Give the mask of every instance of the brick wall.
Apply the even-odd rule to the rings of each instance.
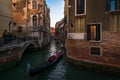
[[[100,42],[89,42],[85,39],[83,40],[67,39],[66,42],[67,54],[70,56],[77,58],[79,61],[79,59],[82,60],[87,60],[93,62],[100,63],[113,66],[119,66],[120,68],[120,61],[119,63],[120,59],[120,33],[113,33],[107,32],[103,32],[102,35],[102,41]],[[98,56],[92,55],[88,52],[90,52],[90,46],[97,46],[101,47],[102,52],[101,54],[103,55]]]

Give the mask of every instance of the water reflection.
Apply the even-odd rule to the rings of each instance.
[[[120,77],[113,75],[111,75],[103,73],[99,73],[95,72],[82,69],[77,68],[74,66],[68,63],[65,56],[64,56],[53,66],[36,76],[32,78],[28,78],[26,75],[26,63],[30,63],[31,64],[31,68],[33,68],[39,65],[43,62],[50,56],[52,51],[60,49],[60,44],[55,44],[53,41],[53,43],[41,50],[37,52],[29,53],[23,55],[22,57],[22,61],[21,61],[19,66],[13,69],[12,69],[9,71],[0,75],[0,80],[120,80]]]

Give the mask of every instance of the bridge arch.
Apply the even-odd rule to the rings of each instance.
[[[28,42],[24,44],[22,48],[21,46],[21,54],[20,58],[21,58],[26,49],[30,48],[37,49],[38,48],[38,44],[34,42]]]

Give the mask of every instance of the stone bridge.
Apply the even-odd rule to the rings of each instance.
[[[3,67],[7,67],[11,65],[13,65],[13,63],[15,64],[19,62],[20,61],[23,54],[26,50],[33,50],[39,48],[38,41],[37,39],[31,39],[33,40],[29,39],[31,40],[26,40],[19,42],[18,41],[9,43],[10,44],[5,44],[1,46],[0,47],[0,71],[1,71]],[[8,64],[7,66],[2,66],[5,65]],[[10,64],[11,62],[12,64]]]
[[[12,52],[12,51],[16,51],[17,53],[16,48],[18,48],[18,53],[17,54],[19,55],[19,59],[21,59],[22,56],[25,51],[27,50],[31,51],[32,50],[38,49],[39,46],[38,45],[36,41],[34,40],[30,41],[27,41],[23,43],[19,44],[15,47],[11,49],[11,54]]]

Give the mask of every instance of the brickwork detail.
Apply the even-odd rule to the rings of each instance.
[[[82,40],[68,39],[66,41],[67,54],[70,56],[71,56],[79,60],[86,60],[90,61],[94,62],[93,61],[98,63],[102,63],[107,65],[120,67],[120,33],[113,32],[109,33],[111,32],[103,32],[102,35],[102,41],[100,42],[96,42],[96,44],[90,44],[94,42],[90,42],[86,40]],[[90,51],[89,47],[91,46],[95,46],[93,45],[100,46],[102,49],[102,55],[100,56],[91,55],[89,52],[90,52],[89,49]]]

